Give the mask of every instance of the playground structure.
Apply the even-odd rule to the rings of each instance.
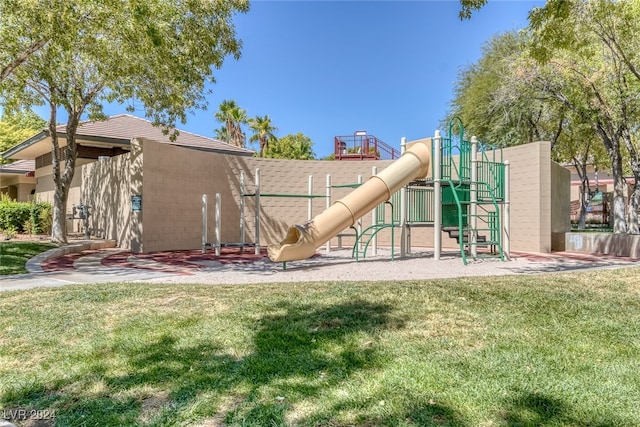
[[[356,131],[353,135],[343,136],[336,136],[334,139],[334,158],[337,160],[378,160],[382,159],[389,160],[396,160],[400,154],[398,150],[390,146],[374,136],[369,134],[365,131]]]
[[[492,256],[504,260],[509,255],[509,233],[508,162],[503,162],[501,151],[478,143],[476,139],[465,140],[462,122],[454,120],[450,123],[448,137],[442,138],[438,130],[430,142],[417,142],[406,148],[404,138],[401,158],[341,199],[305,224],[291,226],[282,242],[267,246],[270,260],[282,262],[305,259],[313,255],[316,249],[348,228],[355,229],[356,241],[353,248],[354,257],[364,256],[370,244],[375,248],[375,237],[381,230],[390,228],[393,255],[394,228],[401,228],[401,255],[411,252],[411,227],[430,226],[434,227],[434,258],[439,260],[442,248],[441,231],[447,233],[458,242],[463,262],[467,264],[467,257]],[[375,220],[370,227],[360,231],[355,225],[360,218],[373,209]],[[386,204],[391,208],[390,222],[384,208]],[[480,256],[478,247],[486,247],[490,250]],[[459,137],[454,138],[454,129]]]
[[[458,243],[463,263],[467,264],[467,255],[474,258],[490,256],[504,260],[509,252],[508,162],[503,162],[501,151],[478,143],[474,137],[470,141],[464,140],[464,130],[461,123],[455,128],[452,120],[447,137],[441,137],[438,130],[433,138],[407,145],[404,137],[401,145],[402,157],[377,174],[377,167],[372,167],[372,178],[363,185],[361,174],[355,184],[331,185],[331,176],[327,175],[326,191],[325,195],[313,194],[313,176],[309,175],[308,194],[260,193],[260,168],[255,170],[254,192],[247,192],[244,172],[240,172],[240,242],[221,242],[221,196],[216,193],[215,216],[215,242],[208,242],[208,199],[206,193],[202,197],[202,254],[211,246],[219,255],[221,248],[238,247],[243,253],[245,247],[253,247],[258,255],[260,250],[260,197],[305,198],[308,202],[306,224],[291,226],[283,242],[267,246],[269,257],[274,261],[289,261],[305,259],[313,255],[318,247],[325,243],[329,252],[331,238],[355,237],[351,255],[357,260],[365,256],[370,248],[373,256],[377,250],[377,234],[388,228],[391,234],[391,259],[395,258],[395,229],[400,228],[401,257],[411,252],[411,229],[418,227],[434,227],[434,258],[439,260],[442,249],[441,230]],[[245,198],[254,198],[254,241],[247,242],[245,238]],[[335,188],[351,188],[352,192],[331,205],[331,191]],[[314,218],[312,201],[316,198],[326,198],[326,210]],[[360,218],[372,211],[371,225],[363,229]],[[477,251],[480,247],[489,248],[482,255]],[[458,137],[452,136],[455,129]]]
[[[388,167],[314,218],[303,225],[295,225],[290,228],[284,240],[278,244],[272,244],[268,246],[268,254],[272,261],[284,261],[300,260],[308,258],[314,254],[316,249],[346,228],[352,227],[358,219],[386,200],[409,181],[416,178],[426,176],[430,163],[430,155],[429,148],[424,144],[419,143],[414,145],[397,160]]]

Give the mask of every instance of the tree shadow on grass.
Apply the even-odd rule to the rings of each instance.
[[[506,406],[503,413],[503,418],[507,426],[514,427],[525,427],[558,426],[564,425],[571,426],[611,427],[619,425],[628,425],[620,420],[588,420],[576,418],[576,414],[572,407],[559,398],[538,392],[528,392],[522,391],[517,393]]]
[[[384,406],[389,396],[383,393],[368,396],[369,406],[366,410],[362,412],[362,402],[346,399],[319,413],[313,414],[306,419],[302,420],[300,424],[317,426],[328,425],[337,427],[358,425],[359,426],[391,426],[450,427],[465,427],[470,425],[458,410],[442,403],[404,396],[405,406],[388,411],[383,410],[376,410],[375,406]],[[359,410],[353,421],[343,423],[336,421],[336,414]]]
[[[207,419],[227,424],[258,425],[283,425],[288,405],[301,400],[317,397],[324,389],[335,385],[357,372],[378,367],[383,363],[376,347],[369,344],[380,330],[403,327],[403,320],[391,317],[391,306],[359,300],[325,307],[287,303],[274,307],[274,312],[258,320],[253,331],[252,352],[242,357],[233,357],[233,350],[224,347],[213,332],[192,345],[180,344],[180,330],[159,336],[151,342],[141,342],[127,337],[120,342],[117,335],[103,348],[96,350],[96,360],[82,375],[61,379],[52,391],[34,383],[30,387],[14,389],[2,398],[23,407],[40,407],[44,404],[56,410],[57,422],[62,425],[164,425],[182,423],[187,419]],[[126,369],[119,375],[106,367],[103,357],[115,357],[125,361]],[[202,393],[211,396],[205,405],[197,405]],[[140,397],[140,389],[150,389],[148,397]],[[166,391],[160,396],[152,395],[157,389]]]

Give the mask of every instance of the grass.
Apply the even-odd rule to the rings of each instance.
[[[230,286],[116,284],[66,287],[1,293],[0,307],[0,410],[45,410],[55,413],[55,423],[64,426],[285,426],[640,426],[640,268],[582,273],[398,282],[285,284]],[[54,425],[50,418],[39,425]]]
[[[27,271],[25,267],[27,260],[36,255],[47,250],[57,247],[56,245],[49,243],[21,241],[5,241],[0,243],[0,275],[6,275],[26,273]]]

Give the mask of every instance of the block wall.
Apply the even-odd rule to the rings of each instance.
[[[551,175],[550,142],[537,142],[503,149],[504,160],[508,160],[510,164],[510,210],[511,214],[510,225],[510,250],[547,253],[551,251]]]
[[[371,176],[373,166],[383,169],[390,161],[360,161],[356,162],[316,161],[296,161],[243,157],[196,151],[145,140],[143,144],[144,168],[142,192],[143,200],[143,252],[160,250],[195,249],[201,247],[202,237],[202,194],[208,194],[208,241],[214,241],[215,231],[215,193],[221,193],[221,242],[240,242],[240,173],[245,173],[246,193],[255,193],[256,168],[260,170],[260,194],[288,194],[307,195],[309,190],[309,175],[313,177],[312,195],[326,195],[326,175],[331,174],[332,185],[356,183],[360,174],[364,181]],[[261,196],[260,201],[260,244],[264,245],[282,240],[290,225],[305,223],[308,216],[308,198]],[[255,240],[255,197],[245,197],[245,236],[247,243]],[[312,217],[326,208],[326,198],[314,198],[312,202]],[[332,189],[332,201],[337,200],[347,194],[349,189]],[[371,223],[370,217],[362,219],[364,227]]]

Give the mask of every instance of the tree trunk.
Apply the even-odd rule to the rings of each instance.
[[[66,214],[69,190],[74,175],[77,155],[76,138],[76,133],[81,114],[81,112],[73,111],[68,111],[68,122],[66,128],[66,134],[67,144],[64,150],[65,155],[63,160],[61,157],[56,129],[56,105],[50,105],[51,111],[51,116],[49,126],[49,131],[52,142],[52,156],[53,178],[55,187],[54,198],[54,204],[52,214],[52,242],[59,243],[67,243],[67,237]],[[64,171],[61,175],[61,163],[64,159]]]
[[[59,145],[56,129],[57,115],[56,113],[57,105],[51,102],[50,105],[49,134],[51,139],[52,147],[52,167],[54,186],[54,200],[52,212],[52,217],[51,240],[55,243],[67,243],[66,215],[66,208],[68,193],[61,191],[62,187],[62,183],[60,170],[61,164]]]
[[[603,122],[599,121],[595,124],[595,131],[600,136],[610,158],[612,167],[611,170],[614,182],[614,190],[612,207],[613,223],[613,233],[627,233],[627,225],[625,217],[625,197],[624,192],[625,188],[625,184],[623,176],[623,166],[620,142],[622,134],[622,129],[614,132],[611,126],[606,126]]]
[[[259,141],[260,147],[259,152],[259,156],[261,159],[264,155],[264,151],[266,147],[266,144],[267,142],[265,138],[260,137]]]
[[[625,215],[625,198],[624,194],[625,186],[623,175],[622,159],[620,155],[612,163],[612,173],[614,180],[614,184],[613,207],[612,211],[613,215],[613,233],[627,233],[627,225]]]
[[[52,226],[51,231],[52,233],[51,238],[52,242],[59,243],[67,243],[66,211],[68,192],[61,191],[56,183],[54,196],[54,200],[52,212]]]
[[[586,225],[586,217],[588,201],[589,189],[589,181],[587,173],[587,169],[586,164],[577,162],[578,161],[574,160],[574,166],[576,170],[581,181],[580,207],[578,227],[579,230],[584,230]]]
[[[640,174],[634,174],[635,182],[632,194],[630,198],[629,205],[629,234],[640,234],[639,214],[640,204]]]
[[[638,212],[640,201],[640,154],[634,145],[631,133],[626,127],[623,135],[623,139],[630,157],[630,167],[634,177],[635,181],[633,188],[633,192],[629,199],[628,207],[629,211],[629,228],[628,232],[632,234],[640,234],[640,227],[639,223]]]

